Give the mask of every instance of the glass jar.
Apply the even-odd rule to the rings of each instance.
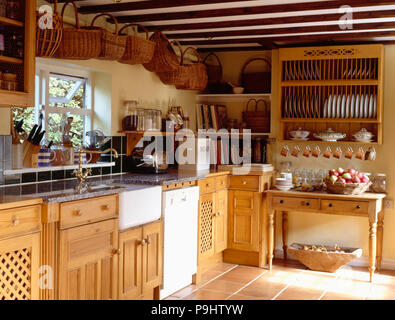
[[[8,0],[7,3],[6,9],[7,17],[11,19],[19,20],[21,15],[21,4],[19,0]]]
[[[292,181],[292,169],[291,171],[292,166],[292,162],[288,161],[285,161],[280,163],[280,175],[281,177]]]
[[[152,131],[153,129],[153,111],[155,110],[147,109],[146,109],[144,113],[144,130],[147,131]]]
[[[145,129],[145,110],[143,109],[137,109],[137,131],[144,131]]]
[[[123,130],[128,131],[136,131],[137,129],[137,108],[136,110],[137,102],[135,101],[125,101],[124,104],[125,112],[125,116],[122,123]]]
[[[161,131],[162,125],[162,112],[159,110],[152,110],[153,118],[153,126],[152,130],[155,131]]]
[[[379,174],[375,174],[373,179],[372,190],[377,193],[385,193],[386,191],[386,174],[381,174],[381,173]]]

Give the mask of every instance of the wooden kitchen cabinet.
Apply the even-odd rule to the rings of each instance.
[[[158,298],[157,292],[162,282],[163,266],[163,239],[162,222],[160,221],[124,231],[120,233],[119,244],[120,251],[119,268],[119,299],[125,300],[142,299],[149,299]]]
[[[59,262],[58,295],[59,299],[64,300],[98,300],[117,299],[118,245],[118,219],[111,219],[104,221],[90,224],[59,231]]]
[[[215,253],[221,252],[227,248],[228,234],[228,190],[224,189],[226,190],[221,190],[216,192],[215,206],[216,210],[215,221],[214,227],[215,225],[215,241],[214,243]]]
[[[214,229],[215,201],[215,193],[209,193],[201,195],[199,200],[198,235],[198,260],[199,262],[204,259],[213,255],[214,253],[214,239],[215,241],[214,233],[215,227]]]

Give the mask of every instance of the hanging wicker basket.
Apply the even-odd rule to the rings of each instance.
[[[152,60],[148,63],[143,64],[144,68],[152,72],[165,72],[172,71],[176,70],[179,66],[179,60],[172,47],[169,41],[163,33],[160,32],[156,32],[151,35],[150,40],[156,43],[154,54]]]
[[[179,42],[177,41],[173,41],[172,43],[176,44],[180,51],[180,60],[179,65],[176,70],[172,71],[164,72],[158,72],[157,74],[162,82],[163,83],[167,85],[184,85],[189,78],[187,77],[189,76],[186,68],[182,65],[183,61],[183,51],[181,46]]]
[[[247,61],[244,65],[242,69],[241,76],[241,86],[245,88],[245,93],[271,93],[271,65],[270,61],[265,58],[254,58]],[[246,72],[247,66],[256,61],[262,61],[269,66],[269,71],[255,72]]]
[[[99,56],[96,58],[106,60],[117,60],[121,58],[124,54],[126,45],[126,36],[118,36],[118,24],[117,20],[113,15],[106,13],[95,16],[91,23],[90,27],[82,27],[82,29],[87,30],[97,30],[101,32],[101,48]],[[101,27],[94,26],[95,21],[101,16],[106,16],[112,19],[114,23],[115,27],[115,32],[113,33]]]
[[[132,65],[149,63],[152,59],[154,55],[156,43],[150,40],[148,30],[144,26],[137,24],[126,24],[119,32],[120,35],[126,29],[133,26],[136,26],[144,31],[146,35],[146,39],[139,37],[136,35],[126,35],[126,46],[124,54],[120,59],[118,59],[119,62]]]
[[[52,14],[52,23],[51,28],[42,28],[39,23],[43,23],[45,27],[48,22],[48,18],[44,18],[45,13],[36,12],[36,56],[41,57],[46,57],[48,58],[53,56],[57,50],[61,42],[62,38],[63,31],[62,20],[61,16],[57,13],[57,0],[54,0],[54,8]]]
[[[58,58],[71,59],[77,59],[81,60],[93,58],[98,58],[101,52],[101,31],[96,29],[84,29],[80,27],[77,7],[73,1],[69,0],[65,2],[61,14],[62,21],[63,19],[65,10],[67,5],[71,3],[74,8],[76,24],[76,28],[63,28],[63,36],[61,41],[59,47],[54,56]]]
[[[192,90],[203,90],[207,87],[208,78],[207,74],[206,67],[203,63],[201,63],[199,54],[196,49],[192,47],[189,47],[184,50],[182,57],[182,64],[181,68],[183,68],[185,73],[188,75],[188,79],[185,83],[177,85],[176,86],[177,89]],[[198,58],[198,62],[187,65],[184,64],[185,57],[188,50],[192,50]]]
[[[248,129],[251,129],[251,132],[256,133],[270,133],[270,121],[271,117],[270,108],[265,100],[261,99],[259,100],[251,99],[247,102],[246,109],[242,114],[243,122],[245,122]],[[248,109],[251,102],[255,102],[255,111],[249,111]],[[264,102],[264,107],[262,111],[258,111],[259,102]]]

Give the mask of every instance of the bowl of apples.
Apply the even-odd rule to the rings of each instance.
[[[338,168],[337,170],[335,169],[330,170],[325,180],[326,189],[328,193],[340,194],[351,195],[358,195],[363,193],[368,190],[368,189],[372,183],[369,179],[363,172],[359,172],[352,168],[345,170],[342,168]]]

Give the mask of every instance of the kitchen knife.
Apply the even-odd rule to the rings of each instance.
[[[35,134],[38,127],[37,123],[36,125],[33,126],[32,130],[31,130],[29,135],[27,139],[27,141],[30,141],[31,142],[33,138],[33,137]]]
[[[51,140],[48,145],[47,148],[51,148],[51,147],[53,144],[53,140]]]
[[[38,145],[41,143],[41,139],[42,140],[45,133],[45,130],[43,131],[40,133],[39,134],[37,130],[37,134],[36,134],[34,139],[32,141],[33,144]]]

